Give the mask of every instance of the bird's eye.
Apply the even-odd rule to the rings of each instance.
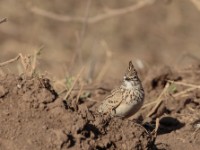
[[[127,77],[126,75],[125,80],[130,80],[130,77]]]

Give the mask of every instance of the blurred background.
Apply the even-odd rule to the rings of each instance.
[[[7,18],[7,22],[0,24],[0,63],[15,57],[20,53],[28,55],[33,53],[42,47],[41,55],[38,58],[38,70],[43,73],[45,71],[57,78],[61,78],[77,74],[81,67],[86,66],[84,77],[90,81],[96,80],[121,79],[129,60],[133,60],[134,63],[139,72],[143,72],[157,66],[165,65],[181,67],[186,67],[189,65],[198,64],[200,60],[200,14],[198,0],[126,0],[122,1],[116,0],[44,0],[0,0],[0,19]],[[9,72],[18,71],[16,65],[9,64]]]

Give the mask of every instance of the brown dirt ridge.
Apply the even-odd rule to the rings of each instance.
[[[122,120],[118,118],[109,118],[105,119],[95,115],[95,113],[89,110],[84,103],[79,103],[74,104],[69,102],[74,100],[72,99],[67,102],[60,99],[50,84],[49,79],[33,77],[33,78],[22,76],[10,75],[0,76],[0,115],[1,113],[0,120],[0,149],[53,149],[116,149],[120,148],[125,149],[150,149],[155,145],[152,136],[141,126],[128,120]]]

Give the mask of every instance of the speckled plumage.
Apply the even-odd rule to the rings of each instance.
[[[141,107],[143,103],[144,97],[144,92],[140,79],[139,79],[136,71],[131,61],[129,62],[129,66],[125,74],[123,82],[121,86],[111,91],[111,94],[105,98],[105,99],[99,107],[98,110],[99,113],[105,114],[109,114],[112,116],[124,117],[128,117],[136,113]]]

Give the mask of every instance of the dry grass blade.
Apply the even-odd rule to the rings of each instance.
[[[171,95],[174,97],[178,97],[182,96],[182,97],[187,95],[187,93],[192,91],[196,89],[200,89],[200,86],[199,85],[195,85],[187,83],[181,82],[176,82],[169,80],[168,79],[168,83],[176,84],[179,85],[191,87],[187,89],[178,93]],[[157,103],[157,101],[153,101],[153,102],[148,103],[142,106],[142,110],[143,109],[153,104]]]
[[[78,104],[79,99],[83,89],[83,84],[81,84],[81,87],[78,93],[76,101]]]
[[[20,53],[14,58],[4,62],[0,63],[0,67],[2,67],[14,62],[19,60],[20,58],[21,62],[21,63],[23,67],[24,71],[26,75],[32,76],[35,71],[36,66],[36,62],[37,56],[40,52],[42,49],[41,47],[38,51],[36,51],[33,57],[33,60],[31,60],[31,56],[25,56]]]
[[[171,83],[184,86],[191,87],[185,90],[180,92],[173,95],[172,96],[174,97],[185,96],[187,93],[196,89],[200,89],[200,85],[196,85],[182,82],[176,82],[169,80],[167,81],[170,83]]]
[[[78,80],[83,72],[85,68],[86,67],[82,67],[82,68],[76,77],[72,85],[69,90],[66,94],[64,98],[66,100],[70,94]]]
[[[165,86],[165,87],[155,102],[156,102],[156,104],[153,108],[147,115],[147,117],[149,117],[153,115],[158,108],[162,102],[163,101],[162,96],[166,93],[168,88],[169,88],[169,84],[168,82]]]
[[[142,108],[143,109],[153,104],[157,103],[157,101],[152,101],[154,102],[150,102],[148,103],[143,105]]]
[[[40,54],[44,47],[43,46],[41,47],[37,50],[35,51],[32,62],[32,68],[30,74],[33,75],[33,73],[34,73],[36,68],[37,56]]]
[[[156,127],[155,128],[151,133],[154,137],[156,140],[158,130],[159,128],[160,122],[159,124],[160,120],[159,118],[156,118]]]
[[[156,135],[157,137],[157,133],[159,126],[160,119],[158,118],[156,118],[156,128],[155,129]]]
[[[32,73],[31,69],[32,71],[32,67],[31,56],[30,55],[26,56],[26,55],[19,54],[20,56],[21,63],[24,69],[24,71],[25,75],[30,76],[32,76],[31,71]]]
[[[195,87],[190,87],[192,88],[189,88],[185,90],[180,92],[173,95],[171,96],[175,97],[184,96],[189,92],[194,90],[198,88]]]
[[[59,92],[58,91],[58,95],[62,95],[63,93],[67,92],[67,89],[65,89],[63,90]]]
[[[18,54],[19,55],[14,58],[4,62],[0,63],[0,67],[2,67],[9,64],[14,62],[18,60],[21,56],[22,55]]]
[[[169,83],[173,83],[174,84],[186,86],[196,88],[200,88],[200,85],[196,85],[182,82],[176,82],[169,80],[168,81]]]

